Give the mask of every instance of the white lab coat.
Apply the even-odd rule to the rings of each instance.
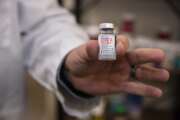
[[[60,8],[54,0],[0,0],[0,97],[0,119],[15,120],[20,120],[19,116],[20,117],[24,108],[23,104],[25,100],[24,91],[25,90],[24,83],[24,71],[26,70],[42,85],[56,94],[63,105],[64,108],[69,114],[77,116],[84,116],[89,114],[90,110],[94,108],[98,104],[98,100],[89,100],[83,99],[81,103],[81,99],[71,96],[71,94],[65,93],[68,96],[64,97],[62,92],[57,89],[56,79],[57,69],[61,64],[65,56],[74,48],[84,43],[88,38],[86,34],[77,26],[74,19],[67,11],[62,8]],[[23,33],[23,36],[20,34]]]

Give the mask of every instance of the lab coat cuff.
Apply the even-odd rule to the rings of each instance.
[[[79,90],[75,88],[70,80],[70,78],[68,76],[68,72],[65,67],[65,60],[64,60],[61,66],[58,70],[58,72],[60,76],[57,76],[57,84],[58,86],[62,86],[62,85],[66,87],[75,97],[78,97],[82,99],[91,99],[95,97],[95,96],[88,94]]]
[[[59,66],[58,71],[59,74],[57,74],[57,84],[58,88],[61,92],[61,94],[63,94],[65,100],[64,104],[66,107],[64,108],[71,108],[72,111],[73,109],[82,113],[83,112],[85,113],[84,116],[88,116],[90,115],[92,110],[98,105],[100,104],[100,97],[90,95],[76,89],[73,86],[70,82],[68,78],[68,75],[64,69],[64,64],[61,64],[61,66]],[[74,113],[73,111],[72,113]],[[77,113],[76,114],[77,116]]]

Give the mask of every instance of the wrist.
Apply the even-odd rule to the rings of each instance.
[[[58,85],[59,87],[60,83],[63,83],[66,88],[72,93],[78,97],[88,99],[93,98],[96,96],[91,95],[80,90],[74,87],[74,86],[71,80],[74,78],[70,77],[68,76],[70,76],[70,72],[65,64],[65,62],[64,62],[58,72],[59,76],[58,81]]]

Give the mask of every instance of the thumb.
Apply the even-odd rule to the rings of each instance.
[[[86,49],[87,57],[86,59],[94,61],[92,60],[98,60],[99,49],[98,40],[89,40],[91,41],[87,42],[85,49]]]

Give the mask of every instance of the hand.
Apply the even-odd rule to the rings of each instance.
[[[142,80],[155,80],[163,82],[169,80],[169,75],[168,71],[162,68],[157,68],[150,66],[145,65],[145,63],[160,63],[164,61],[165,55],[163,51],[159,49],[142,48],[136,49],[130,52],[127,52],[128,46],[128,41],[126,37],[122,36],[117,36],[117,44],[116,48],[117,54],[117,61],[98,61],[98,55],[99,49],[97,40],[92,40],[81,46],[71,51],[67,56],[65,61],[65,65],[67,72],[68,70],[69,77],[71,81],[75,88],[89,94],[94,95],[102,95],[116,93],[124,92],[131,93],[139,95],[146,96],[160,97],[162,94],[162,90],[154,86],[149,85],[142,83]],[[136,66],[136,75],[137,81],[133,80],[130,75],[132,65]]]

